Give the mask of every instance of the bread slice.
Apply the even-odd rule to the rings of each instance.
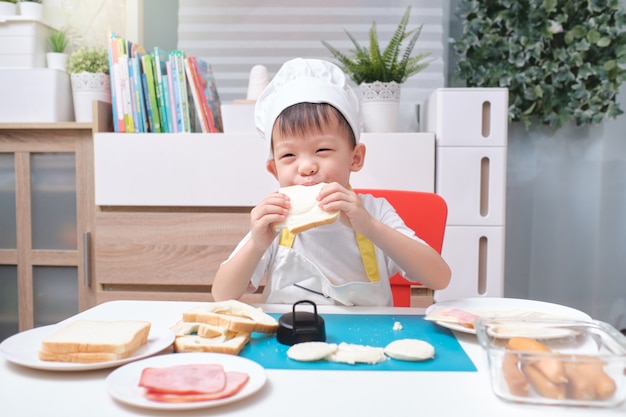
[[[126,358],[131,355],[132,352],[117,353],[95,352],[82,352],[58,353],[50,352],[40,349],[38,352],[39,359],[43,361],[61,362],[80,363],[92,363],[113,361]]]
[[[236,333],[250,333],[254,332],[269,333],[276,333],[278,326],[277,320],[260,309],[236,300],[226,300],[228,301],[213,302],[201,304],[183,313],[183,321],[204,323],[220,327]]]
[[[175,352],[207,352],[231,354],[237,355],[240,352],[250,339],[250,333],[235,333],[229,332],[225,335],[212,338],[203,337],[198,335],[188,335],[176,337],[174,344],[174,348]]]
[[[150,322],[133,320],[106,321],[78,320],[63,327],[44,339],[38,352],[40,360],[70,362],[96,362],[120,359],[129,356],[147,342],[151,326]]]
[[[417,339],[401,339],[390,342],[384,349],[384,353],[391,358],[404,361],[421,361],[434,358],[435,354],[435,349],[433,345],[425,341]]]
[[[275,231],[279,231],[283,228],[287,228],[291,233],[299,233],[318,226],[332,223],[338,219],[339,215],[339,211],[327,211],[320,208],[316,198],[322,187],[327,183],[319,183],[312,186],[298,185],[280,188],[279,192],[285,194],[290,197],[291,204],[286,219],[282,222],[274,224]]]

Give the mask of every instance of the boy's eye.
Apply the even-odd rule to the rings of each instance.
[[[291,153],[285,153],[280,156],[280,159],[289,158],[294,157],[295,155]]]
[[[321,148],[317,150],[318,154],[320,152],[324,152],[331,151],[331,149],[329,148]]]

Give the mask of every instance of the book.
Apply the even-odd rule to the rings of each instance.
[[[168,58],[168,61],[166,61],[167,81],[169,93],[169,98],[170,104],[168,108],[169,110],[169,119],[171,122],[171,129],[170,131],[174,133],[178,132],[177,112],[176,105],[174,87],[172,72],[172,67],[171,62]]]
[[[174,99],[173,104],[175,116],[176,132],[184,132],[183,126],[182,111],[181,93],[178,72],[178,68],[176,55],[176,51],[170,51],[169,53],[170,75],[170,87],[173,91],[174,95]]]
[[[223,132],[223,126],[221,112],[221,105],[216,83],[211,66],[204,60],[196,57],[195,60],[198,78],[202,88],[199,89],[201,100],[208,106],[207,115],[210,115],[209,125],[213,125],[212,132]]]
[[[178,93],[178,108],[180,112],[180,123],[179,127],[181,132],[191,132],[190,116],[189,111],[189,102],[186,77],[184,63],[184,53],[179,50],[170,51],[170,55],[174,57],[173,64],[175,68],[173,75],[175,74],[174,81],[176,85],[176,90]]]
[[[124,122],[124,132],[131,133],[135,131],[132,110],[132,105],[131,92],[129,84],[130,83],[129,74],[129,56],[125,53],[118,57],[119,72],[120,78],[120,84],[122,99],[122,111]]]
[[[156,88],[157,98],[160,114],[162,129],[163,132],[173,132],[170,127],[170,118],[168,114],[169,105],[169,91],[167,79],[167,66],[166,68],[167,53],[159,47],[155,47],[152,54]]]
[[[200,124],[201,130],[204,134],[210,132],[206,112],[200,97],[199,88],[199,81],[196,72],[195,61],[195,57],[190,56],[185,58],[185,70],[187,75],[187,79],[189,83],[189,88]]]
[[[147,123],[147,112],[144,98],[142,77],[140,65],[140,53],[135,52],[130,59],[130,66],[132,85],[134,118],[136,122],[135,126],[136,132],[148,132]]]
[[[149,128],[147,131],[151,132],[160,133],[162,132],[162,127],[159,107],[158,106],[155,77],[154,77],[152,57],[150,54],[144,54],[141,56],[143,89]]]
[[[109,60],[109,67],[112,110],[112,117],[114,129],[115,132],[120,133],[125,131],[123,112],[121,85],[120,83],[119,60],[120,54],[124,53],[121,40],[114,33],[110,33],[107,45],[108,56]]]

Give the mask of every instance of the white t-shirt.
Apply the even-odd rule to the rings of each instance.
[[[357,243],[355,231],[338,221],[331,224],[318,227],[296,235],[292,249],[305,257],[320,270],[331,283],[338,286],[343,284],[355,282],[369,282]],[[416,236],[412,229],[408,228],[385,198],[377,198],[370,195],[359,195],[363,202],[365,208],[371,215],[385,224],[416,240],[424,242]],[[284,279],[273,272],[277,266],[275,260],[279,245],[280,233],[264,254],[251,279],[251,290],[256,290],[267,273],[267,279],[266,288],[271,288],[270,281]],[[381,289],[384,293],[385,305],[392,305],[392,299],[389,278],[397,273],[405,274],[394,261],[383,253],[379,248],[375,247],[375,252],[378,266]],[[250,237],[249,232],[235,249],[229,258],[233,256]]]

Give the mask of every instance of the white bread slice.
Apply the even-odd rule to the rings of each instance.
[[[231,337],[225,336],[220,336],[212,338],[203,337],[198,335],[188,335],[177,337],[174,342],[174,350],[179,353],[186,352],[207,352],[231,354],[237,355],[243,348],[250,339],[250,333],[231,333]]]
[[[309,186],[298,185],[280,188],[279,192],[285,194],[290,197],[291,204],[286,219],[282,222],[274,224],[275,231],[279,231],[283,228],[287,228],[291,233],[299,233],[309,229],[323,225],[332,223],[337,220],[340,214],[338,210],[330,212],[320,208],[316,199],[321,189],[326,183],[319,183],[315,185]]]
[[[390,342],[384,349],[384,353],[393,359],[407,361],[421,361],[433,358],[435,355],[435,348],[429,343],[425,341],[417,339],[401,339]]]
[[[209,324],[216,326],[238,333],[250,333],[254,332],[269,333],[276,333],[278,326],[277,320],[260,309],[236,300],[205,303],[197,306],[183,313],[183,321],[188,322],[197,322]]]
[[[350,364],[362,363],[373,364],[385,361],[387,358],[384,352],[383,348],[364,345],[346,343],[342,341],[338,346],[336,351],[327,357],[328,360],[334,362],[338,362]]]
[[[287,350],[287,355],[289,358],[297,361],[308,362],[316,361],[325,359],[330,355],[336,352],[338,346],[334,343],[330,343],[319,341],[313,341],[309,342],[304,342],[293,345]]]
[[[129,356],[147,342],[151,326],[150,322],[134,320],[103,321],[83,320],[78,320],[63,327],[44,339],[39,350],[39,356],[41,360],[71,362],[94,362],[121,359]]]
[[[95,352],[82,352],[58,353],[50,352],[40,349],[38,352],[39,359],[43,361],[63,362],[80,363],[92,363],[113,361],[123,359],[131,355],[131,352],[117,353]]]

